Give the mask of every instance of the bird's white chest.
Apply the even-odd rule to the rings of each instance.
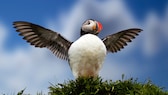
[[[97,76],[104,60],[106,53],[106,48],[104,44],[100,38],[99,38],[95,35],[89,34],[87,34],[82,36],[70,46],[68,53],[69,57],[69,63],[74,76],[77,78],[77,77],[82,76]]]

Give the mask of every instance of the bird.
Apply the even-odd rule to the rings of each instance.
[[[88,20],[84,21],[81,27],[80,32],[80,37],[75,41],[74,42],[70,41],[64,37],[58,32],[45,28],[39,25],[24,21],[17,21],[13,22],[13,25],[17,32],[19,32],[19,35],[23,37],[24,41],[25,40],[32,45],[36,47],[43,48],[47,48],[53,52],[58,58],[68,61],[70,67],[73,75],[75,78],[84,77],[97,77],[99,76],[99,72],[102,67],[104,61],[107,54],[111,52],[111,53],[115,53],[119,51],[124,48],[127,44],[128,42],[132,42],[132,38],[133,39],[140,34],[139,33],[143,30],[139,28],[131,28],[124,30],[108,35],[102,39],[98,37],[98,34],[102,31],[103,27],[101,23],[99,21],[92,19],[86,19]]]

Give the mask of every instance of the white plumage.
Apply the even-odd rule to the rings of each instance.
[[[99,72],[100,68],[101,69],[104,59],[106,55],[106,48],[104,44],[101,39],[96,36],[96,35],[91,34],[87,34],[82,36],[71,45],[68,52],[69,58],[69,63],[74,76],[77,78],[80,76],[84,77],[93,76],[98,76]]]

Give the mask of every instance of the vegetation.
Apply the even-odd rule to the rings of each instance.
[[[138,79],[129,78],[131,79],[124,79],[124,75],[123,75],[121,80],[114,81],[114,82],[111,80],[107,81],[103,81],[102,78],[98,77],[99,78],[82,78],[82,77],[75,80],[70,80],[62,84],[57,84],[55,85],[51,84],[51,86],[49,88],[50,92],[47,94],[52,95],[168,95],[168,91],[164,90],[163,88],[159,87],[154,84],[149,80],[144,83],[141,83],[136,80]],[[26,89],[20,91],[23,93],[17,95],[27,95],[22,92]],[[44,95],[46,94],[40,93],[36,94],[39,95]]]
[[[136,81],[138,80],[133,80],[133,78],[132,78],[125,80],[123,79],[124,77],[123,75],[122,79],[123,80],[118,80],[114,82],[112,80],[108,81],[102,81],[102,78],[79,78],[75,80],[71,80],[66,83],[61,84],[53,85],[49,87],[50,91],[49,93],[52,95],[168,95],[168,91],[164,91],[163,88],[161,88],[151,83],[153,82],[149,81],[145,82],[147,83],[140,83]]]

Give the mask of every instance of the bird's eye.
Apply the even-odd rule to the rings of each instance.
[[[87,23],[89,26],[90,22],[90,21],[88,21]]]

